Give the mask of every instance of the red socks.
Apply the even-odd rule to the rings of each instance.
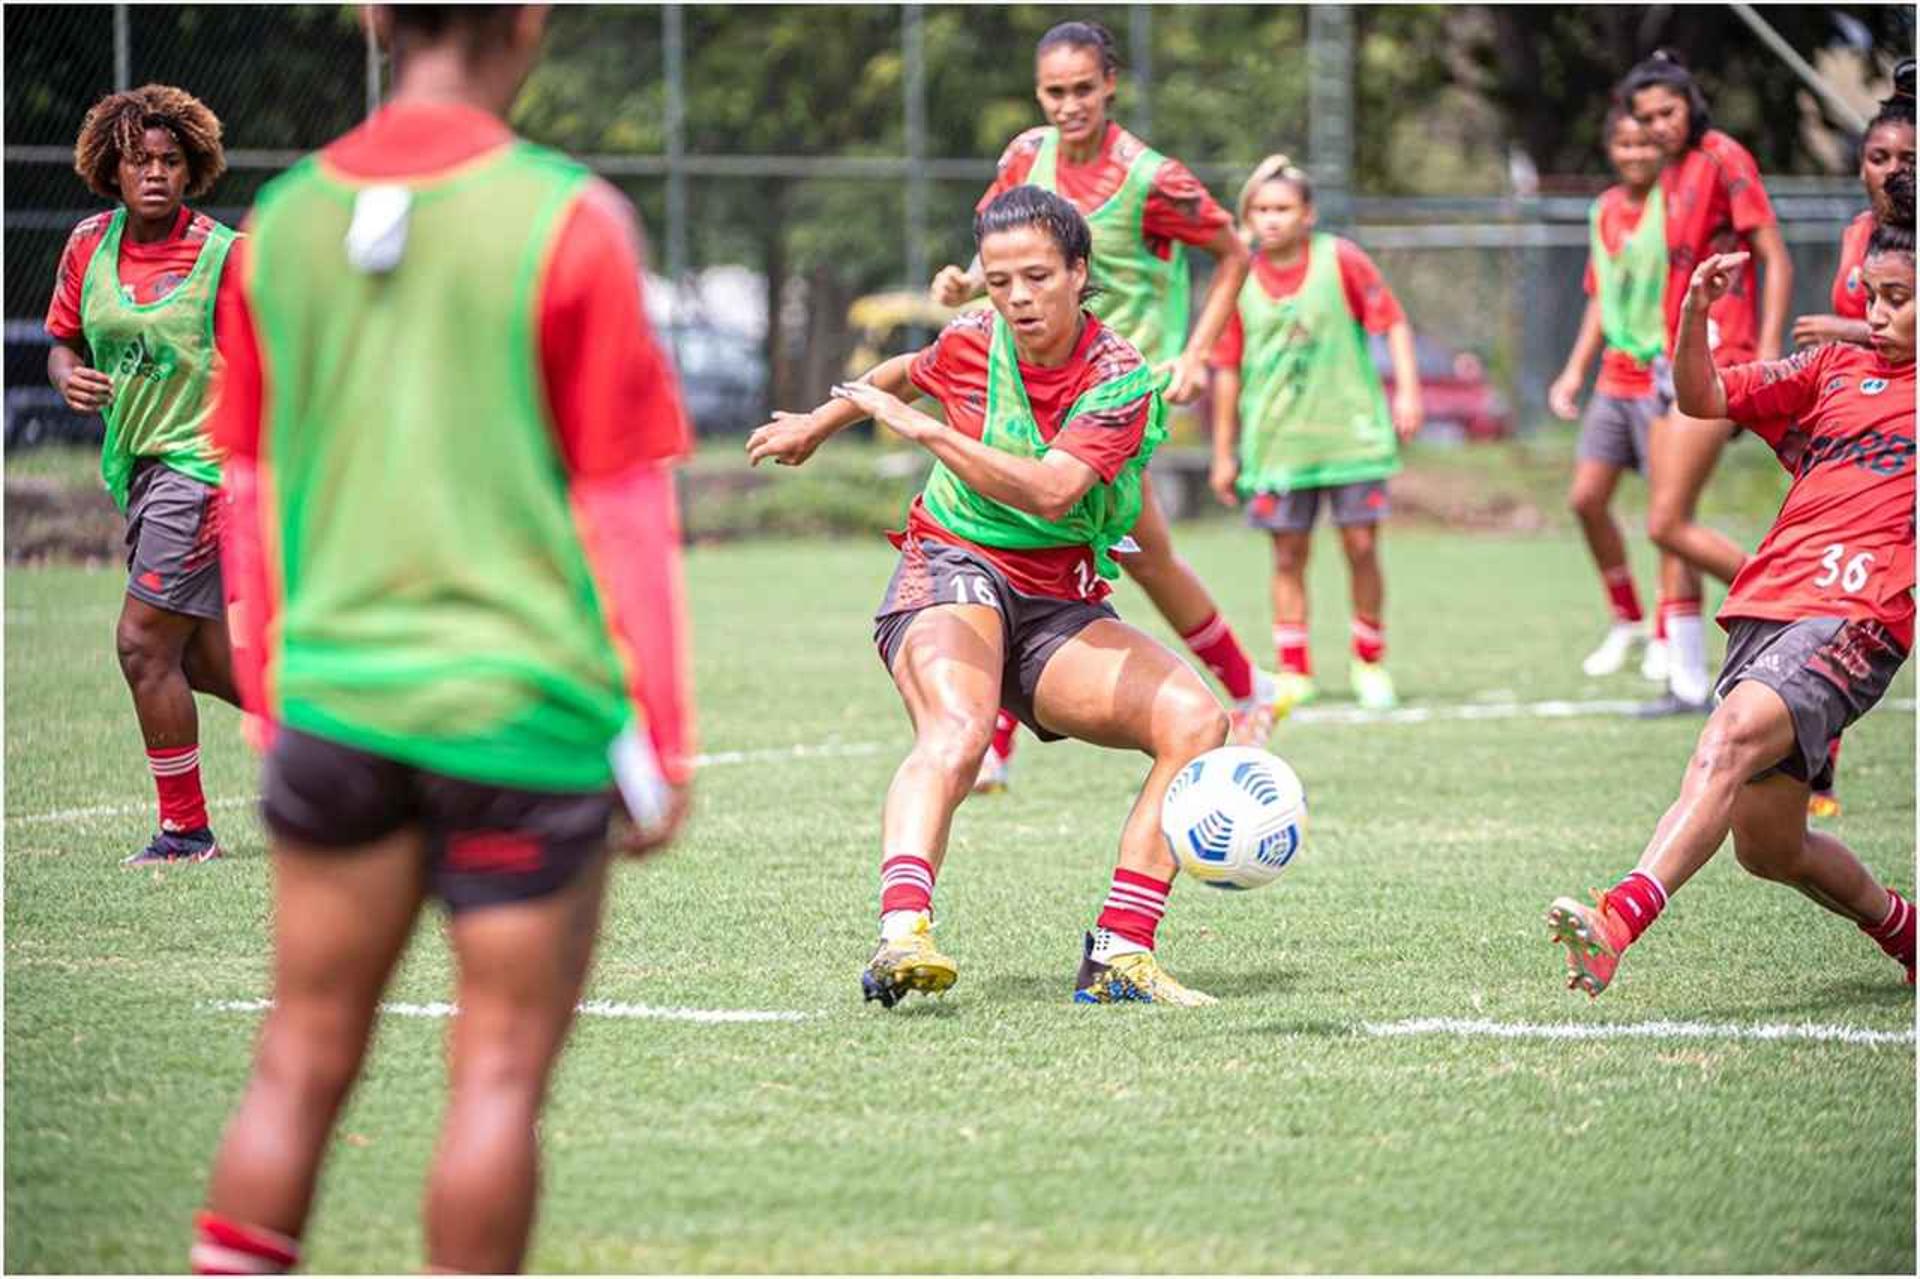
[[[1616,621],[1629,624],[1642,621],[1644,615],[1629,566],[1622,564],[1603,572],[1602,577]]]
[[[1878,926],[1859,926],[1885,953],[1907,968],[1909,984],[1913,981],[1916,958],[1916,909],[1896,891],[1888,888],[1890,907],[1886,917]]]
[[[1667,892],[1652,876],[1637,870],[1630,873],[1606,893],[1606,909],[1627,929],[1629,945],[1652,925],[1667,904]]]
[[[209,824],[199,771],[200,751],[196,745],[147,751],[147,758],[158,794],[160,825],[163,831],[179,832],[204,828]]]
[[[1384,631],[1380,619],[1368,617],[1356,612],[1351,619],[1352,652],[1357,659],[1370,665],[1380,662],[1384,655]]]
[[[883,859],[881,870],[881,911],[883,915],[895,911],[930,912],[935,875],[932,865],[924,859],[913,856],[896,856]]]
[[[1154,949],[1157,926],[1164,914],[1171,882],[1158,880],[1148,875],[1116,867],[1108,895],[1095,925],[1150,950]]]
[[[195,1237],[190,1256],[191,1273],[205,1275],[252,1275],[289,1273],[298,1261],[298,1241],[275,1232],[230,1221],[212,1212],[202,1211],[195,1216]]]
[[[1003,709],[998,712],[994,732],[991,743],[991,750],[1002,759],[1008,758],[1013,753],[1015,736],[1020,723],[1015,716]]]
[[[1182,640],[1220,682],[1232,700],[1243,700],[1251,696],[1254,688],[1252,666],[1247,655],[1223,617],[1216,612],[1198,628],[1181,636]]]
[[[1276,623],[1273,627],[1272,634],[1279,671],[1311,676],[1308,630],[1304,623]]]

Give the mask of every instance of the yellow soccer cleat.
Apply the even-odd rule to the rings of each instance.
[[[1092,958],[1093,938],[1089,933],[1085,939],[1084,955],[1077,981],[1073,1002],[1087,1004],[1134,1002],[1165,1004],[1177,1007],[1196,1007],[1217,1004],[1216,998],[1185,986],[1160,967],[1151,951],[1138,951],[1114,956],[1108,963],[1102,963]]]
[[[1360,706],[1369,711],[1387,711],[1397,708],[1399,701],[1394,683],[1383,664],[1366,662],[1355,659],[1351,665],[1350,677],[1352,690]]]
[[[1811,792],[1808,803],[1808,814],[1810,818],[1822,820],[1838,817],[1841,812],[1841,804],[1835,792]]]
[[[906,936],[892,940],[883,939],[862,974],[861,983],[865,1000],[881,1002],[883,1008],[891,1008],[908,992],[940,993],[952,986],[958,977],[955,961],[937,951],[931,940],[931,922],[923,915],[915,921],[912,930]]]
[[[1284,720],[1295,708],[1313,703],[1317,696],[1317,688],[1310,676],[1295,671],[1281,671],[1273,675],[1273,689],[1272,704],[1275,717]]]

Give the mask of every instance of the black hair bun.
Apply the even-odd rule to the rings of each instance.
[[[1915,97],[1916,62],[1914,58],[1908,57],[1900,60],[1893,69],[1892,78],[1894,95],[1911,99]]]

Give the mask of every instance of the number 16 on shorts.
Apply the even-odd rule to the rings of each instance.
[[[993,585],[984,575],[964,574],[953,578],[951,583],[954,595],[954,603],[962,605],[975,604],[996,608],[998,603]]]

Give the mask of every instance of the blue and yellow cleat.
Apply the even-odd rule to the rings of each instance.
[[[1092,934],[1086,934],[1082,961],[1076,983],[1074,1002],[1082,1004],[1103,1004],[1134,1002],[1165,1004],[1177,1007],[1195,1007],[1216,1004],[1218,999],[1186,987],[1160,968],[1152,952],[1140,951],[1117,955],[1106,964],[1092,958],[1094,940]]]
[[[880,1002],[883,1008],[891,1008],[910,991],[938,994],[951,987],[957,979],[957,967],[952,959],[938,952],[931,940],[929,921],[923,917],[915,921],[913,930],[904,937],[893,940],[883,939],[860,977],[864,1000]]]

